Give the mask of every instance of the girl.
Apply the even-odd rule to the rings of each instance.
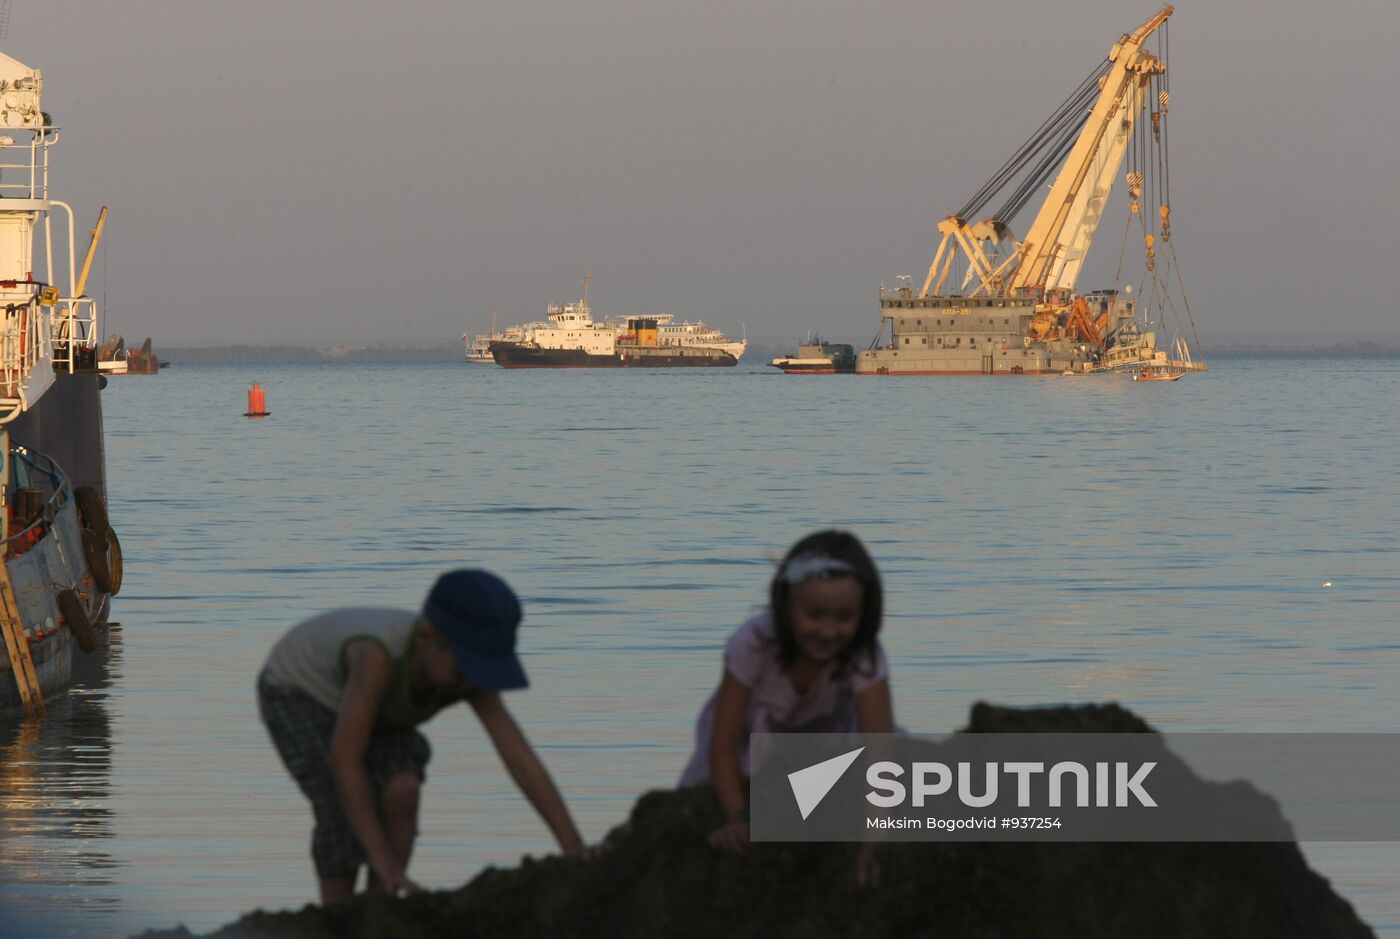
[[[770,607],[741,626],[726,642],[722,682],[699,716],[696,750],[680,781],[681,787],[712,783],[719,798],[726,821],[709,835],[710,844],[730,852],[742,852],[748,842],[746,784],[749,735],[754,732],[893,733],[894,727],[886,658],[877,638],[882,616],[882,587],[876,567],[859,539],[847,532],[828,530],[805,537],[790,549],[770,583]],[[870,845],[865,845],[858,863],[857,880],[873,884],[877,874]]]

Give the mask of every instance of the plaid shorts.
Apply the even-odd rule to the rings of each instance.
[[[324,879],[354,874],[366,858],[342,808],[328,757],[337,714],[299,689],[270,684],[262,673],[257,685],[260,715],[284,764],[311,803],[315,821],[311,851],[317,874]],[[365,764],[376,805],[389,781],[401,773],[414,772],[422,782],[432,751],[425,737],[416,730],[374,730],[365,753]]]

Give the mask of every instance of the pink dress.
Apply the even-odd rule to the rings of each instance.
[[[749,775],[749,735],[756,732],[781,733],[804,732],[831,733],[860,732],[856,701],[862,691],[888,677],[888,664],[883,650],[877,642],[871,655],[858,655],[839,676],[836,661],[827,664],[804,694],[798,695],[782,668],[771,611],[765,611],[742,625],[726,642],[724,658],[726,671],[751,691],[739,755],[740,772]],[[709,752],[718,691],[708,701],[697,722],[695,750],[678,784],[683,788],[710,782]]]

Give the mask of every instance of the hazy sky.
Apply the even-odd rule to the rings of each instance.
[[[1118,36],[1151,16],[1158,4],[1100,0],[1048,3],[618,2],[554,4],[336,0],[11,0],[10,30],[0,49],[45,73],[45,108],[64,129],[53,167],[53,194],[75,206],[85,231],[103,202],[111,206],[106,263],[89,292],[106,296],[110,329],[166,345],[191,341],[427,341],[486,327],[494,308],[503,324],[541,317],[546,302],[574,299],[586,267],[597,314],[664,309],[760,339],[792,339],[809,329],[864,343],[877,332],[879,280],[927,272],[940,218],[959,208],[1106,53]],[[1392,228],[1400,221],[1400,122],[1393,111],[1398,4],[1345,0],[1323,4],[1180,2],[1170,22],[1172,230],[1205,342],[1400,341]],[[1111,279],[1121,242],[1122,208],[1103,222],[1081,288]]]

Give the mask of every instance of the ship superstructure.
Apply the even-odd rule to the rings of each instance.
[[[48,449],[73,443],[71,429],[50,426],[61,419],[36,413],[42,408],[55,408],[72,396],[73,387],[91,385],[95,405],[98,314],[96,302],[86,295],[86,286],[108,210],[101,209],[84,257],[77,256],[74,212],[69,205],[49,195],[50,151],[59,141],[60,129],[41,108],[43,73],[0,53],[0,438],[13,435],[14,441]],[[97,451],[78,460],[65,453],[51,454],[84,483],[105,485],[101,464],[100,420],[95,439],[78,441]]]
[[[586,273],[582,287],[582,298],[578,302],[552,305],[547,306],[547,322],[522,326],[522,342],[531,344],[543,350],[576,350],[590,356],[612,355],[621,329],[608,323],[594,321],[588,302],[588,289],[592,271]]]
[[[1166,120],[1168,105],[1165,26],[1174,9],[1166,5],[1134,32],[1123,35],[1100,64],[960,211],[938,224],[942,237],[921,289],[902,276],[899,288],[880,288],[881,330],[874,343],[858,356],[857,371],[863,374],[1040,374],[1145,368],[1185,371],[1203,369],[1179,335],[1165,356],[1156,348],[1156,331],[1147,326],[1174,318],[1194,334],[1194,319],[1183,292],[1174,296],[1167,269],[1180,282],[1171,235],[1166,166]],[[1084,294],[1076,292],[1077,281],[1124,160],[1128,162],[1129,232],[1136,228],[1141,241],[1144,289],[1135,297],[1130,284]],[[1010,224],[1054,175],[1054,180],[1024,239],[1015,238]],[[990,215],[973,222],[1000,193],[1006,202]],[[1153,37],[1158,38],[1158,55],[1144,48]]]

